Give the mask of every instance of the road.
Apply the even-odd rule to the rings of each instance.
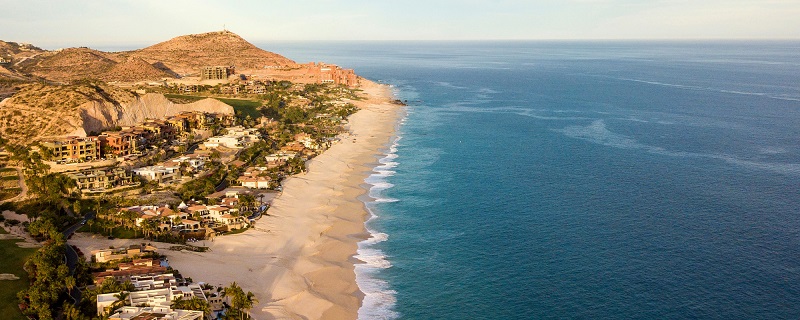
[[[76,251],[68,243],[64,245],[67,247],[65,253],[67,265],[70,271],[70,275],[74,276],[78,262],[79,257]],[[77,223],[69,227],[62,232],[66,240],[76,231],[85,224],[85,222],[89,220],[94,218],[95,213],[87,213],[86,216]],[[73,299],[76,306],[81,300],[81,292],[79,288],[75,287],[70,290],[69,294]]]

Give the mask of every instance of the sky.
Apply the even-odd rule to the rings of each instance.
[[[0,0],[0,40],[30,43],[49,49],[78,46],[101,47],[120,45],[147,46],[181,35],[228,29],[255,43],[274,41],[357,40],[542,40],[691,39],[800,39],[800,0],[471,0],[270,0],[254,1],[166,0],[79,0],[50,1],[34,0]]]

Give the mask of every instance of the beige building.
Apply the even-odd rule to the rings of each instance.
[[[120,260],[124,258],[135,258],[139,257],[143,254],[150,252],[157,252],[157,248],[152,246],[146,245],[133,245],[127,248],[109,249],[94,250],[90,253],[94,256],[96,262],[101,263],[107,262],[109,261]]]
[[[42,142],[41,144],[51,155],[51,160],[55,161],[78,162],[95,160],[99,158],[100,152],[100,142],[98,137],[77,137],[71,136]]]
[[[202,80],[226,80],[228,76],[234,73],[234,68],[226,66],[208,66],[202,68],[200,74]]]
[[[86,193],[104,191],[117,187],[133,185],[137,184],[138,182],[134,180],[131,172],[123,168],[114,167],[116,168],[104,168],[81,170],[83,171],[66,173],[67,176],[76,181],[77,187],[82,193]]]

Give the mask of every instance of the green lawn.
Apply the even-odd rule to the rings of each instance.
[[[235,111],[242,112],[243,116],[250,115],[251,118],[256,119],[261,116],[260,112],[258,110],[259,107],[261,107],[261,103],[257,101],[249,100],[236,99],[214,98],[233,107]]]
[[[11,172],[16,172],[16,169],[12,168],[0,168],[0,173]]]
[[[19,248],[15,243],[21,240],[0,240],[0,273],[11,273],[21,278],[18,280],[8,281],[6,280],[0,281],[0,313],[3,319],[25,319],[18,308],[16,294],[21,290],[27,288],[28,284],[28,279],[27,274],[23,269],[24,262],[38,249],[32,248]],[[5,230],[0,227],[0,234],[6,234]]]
[[[252,100],[223,98],[213,98],[233,107],[235,111],[241,112],[245,116],[249,114],[251,118],[255,119],[261,116],[261,113],[257,110],[262,106],[261,102]],[[202,100],[210,97],[204,96],[183,95],[177,94],[165,94],[165,97],[183,102],[192,102]]]

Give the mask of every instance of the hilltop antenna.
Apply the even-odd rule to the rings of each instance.
[[[227,32],[226,26],[227,25],[223,24],[223,31],[226,31]]]

